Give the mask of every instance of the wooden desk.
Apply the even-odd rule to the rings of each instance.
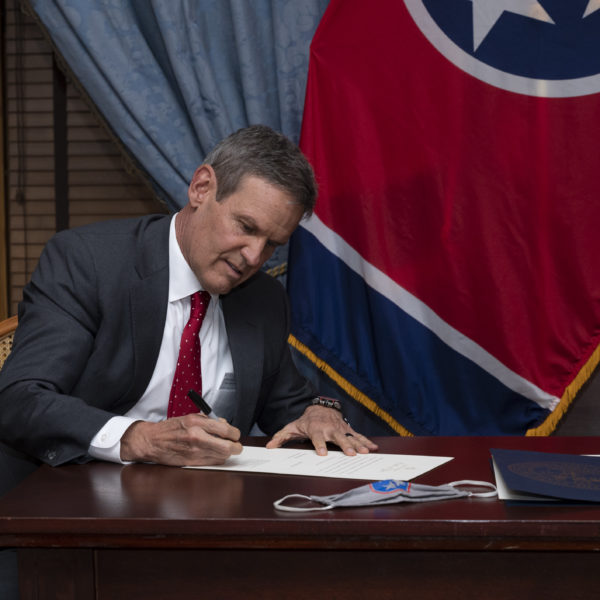
[[[399,504],[375,508],[341,509],[320,513],[278,513],[271,502],[289,493],[331,494],[365,483],[360,481],[187,470],[149,465],[118,466],[101,462],[81,466],[43,467],[0,501],[0,546],[18,546],[22,598],[100,599],[183,598],[278,598],[399,598],[405,595],[418,599],[521,598],[599,598],[600,577],[600,505],[550,506],[512,505],[493,499],[459,499],[421,504]],[[600,453],[600,438],[398,438],[378,438],[381,451],[452,456],[456,459],[417,479],[432,486],[459,479],[493,480],[488,449],[494,447],[577,453]]]

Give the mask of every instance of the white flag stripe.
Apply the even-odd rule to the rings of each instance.
[[[378,269],[364,259],[336,233],[325,225],[314,213],[310,218],[302,222],[301,226],[314,235],[323,246],[338,257],[350,268],[363,278],[369,286],[384,296],[428,329],[454,350],[472,361],[511,390],[535,402],[542,407],[551,411],[558,405],[560,399],[544,391],[534,384],[511,370],[474,341],[468,338],[439,317],[433,310]]]

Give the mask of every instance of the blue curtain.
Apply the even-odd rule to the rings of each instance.
[[[329,0],[28,0],[30,6],[68,67],[127,150],[148,174],[158,194],[173,211],[185,205],[188,183],[194,171],[214,144],[233,131],[250,124],[264,123],[298,141],[302,115],[310,42]]]

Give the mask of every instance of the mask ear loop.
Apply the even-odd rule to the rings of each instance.
[[[313,502],[317,502],[309,496],[304,495],[300,494],[290,494],[274,502],[273,505],[277,510],[292,512],[305,512],[320,511],[329,510],[334,508],[334,504],[328,504],[323,506],[315,507],[302,507],[286,506],[282,504],[285,501],[292,498],[299,498]]]
[[[465,485],[490,488],[493,490],[489,492],[473,492],[466,490],[460,490],[466,492],[468,496],[479,497],[494,497],[498,495],[497,489],[495,485],[489,482],[482,481],[466,480],[457,481],[446,484],[454,488]]]

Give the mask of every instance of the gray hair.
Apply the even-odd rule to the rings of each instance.
[[[235,192],[243,177],[247,175],[252,175],[260,178],[288,193],[303,209],[305,217],[312,214],[317,197],[317,186],[311,165],[296,145],[284,135],[264,125],[253,125],[234,132],[214,147],[206,157],[204,163],[213,166],[217,180],[216,200],[220,201]]]

